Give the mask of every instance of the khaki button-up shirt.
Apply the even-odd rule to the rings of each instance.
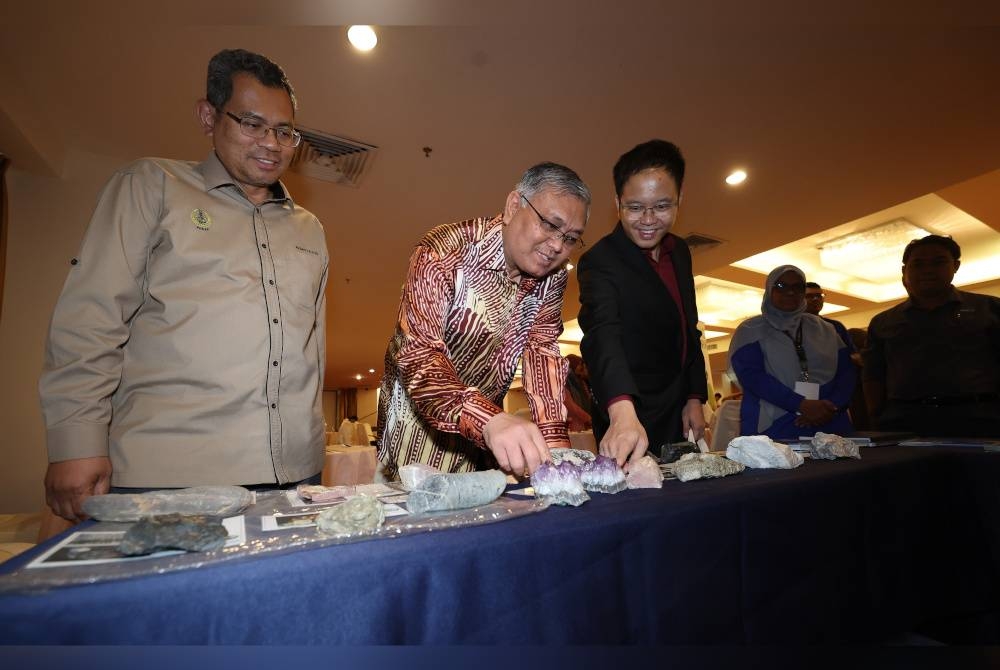
[[[313,215],[294,203],[280,182],[272,188],[273,197],[257,207],[251,203],[213,154],[201,164],[160,159],[140,159],[116,173],[105,188],[53,313],[40,389],[50,461],[110,455],[115,486],[143,487],[290,482],[312,476],[322,468],[324,437],[321,398],[324,351],[325,286],[329,259],[322,227]]]

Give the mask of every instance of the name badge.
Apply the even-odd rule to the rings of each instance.
[[[794,388],[795,392],[801,395],[806,399],[813,400],[819,400],[819,392],[820,386],[818,383],[812,382],[797,381]]]

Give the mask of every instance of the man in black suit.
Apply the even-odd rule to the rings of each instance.
[[[707,399],[705,364],[701,348],[689,247],[671,231],[681,199],[685,163],[679,149],[669,141],[653,140],[639,145],[620,157],[613,170],[620,220],[614,231],[597,242],[580,260],[578,270],[581,306],[579,322],[584,334],[581,347],[597,403],[592,418],[601,453],[616,458],[619,464],[638,461],[651,445],[656,454],[663,444],[686,438],[690,430],[696,439],[703,437],[705,425],[701,404]]]

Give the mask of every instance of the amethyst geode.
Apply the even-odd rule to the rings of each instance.
[[[581,467],[568,461],[564,461],[558,465],[544,463],[538,467],[530,479],[537,497],[547,499],[550,503],[555,504],[578,506],[589,499],[581,481]]]
[[[624,490],[627,486],[625,474],[615,459],[602,455],[597,455],[595,459],[587,463],[582,467],[581,482],[585,490],[589,491],[614,494]]]

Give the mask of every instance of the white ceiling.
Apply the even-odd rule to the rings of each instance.
[[[689,161],[678,233],[700,232],[726,242],[695,257],[697,274],[758,286],[762,278],[728,263],[933,193],[1000,231],[1000,108],[998,3],[949,3],[946,9],[921,9],[919,2],[868,5],[799,3],[655,2],[373,0],[350,2],[235,0],[151,2],[37,0],[0,6],[0,149],[13,157],[15,169],[58,175],[67,156],[84,151],[125,161],[143,155],[198,159],[210,149],[194,123],[193,102],[203,94],[205,64],[221,48],[242,47],[267,54],[286,68],[299,96],[301,125],[378,145],[378,156],[360,188],[339,186],[292,174],[285,180],[295,197],[324,221],[331,254],[327,387],[354,386],[354,373],[379,375],[410,250],[423,231],[442,223],[496,212],[524,168],[546,159],[576,168],[596,197],[586,238],[594,241],[614,227],[612,164],[624,150],[655,136],[679,143]],[[376,23],[381,43],[370,55],[354,52],[344,40],[348,23]],[[734,167],[744,167],[751,178],[735,190],[722,181]],[[572,319],[578,310],[577,285],[571,280],[563,315]],[[874,307],[852,296],[827,297],[854,310]]]

